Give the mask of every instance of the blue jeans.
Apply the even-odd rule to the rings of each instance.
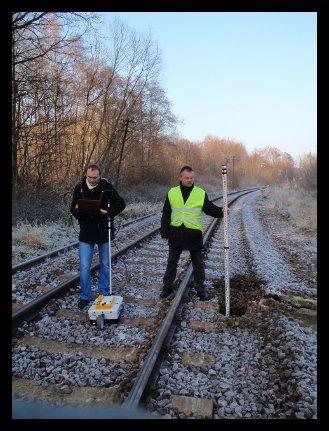
[[[80,277],[81,293],[80,298],[88,301],[92,300],[91,287],[91,277],[90,270],[93,256],[94,248],[94,244],[87,243],[79,241],[79,248],[80,270]],[[98,245],[100,265],[98,288],[98,294],[109,295],[109,246],[108,242]]]

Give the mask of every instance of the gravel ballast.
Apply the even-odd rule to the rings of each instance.
[[[256,192],[240,198],[232,208],[229,217],[231,304],[231,317],[225,317],[223,227],[221,222],[205,253],[207,285],[211,300],[201,304],[193,287],[185,302],[174,334],[162,364],[154,390],[147,400],[146,406],[155,418],[200,418],[198,413],[187,414],[176,410],[172,403],[172,395],[204,398],[213,401],[213,419],[284,419],[288,418],[313,419],[317,418],[317,374],[316,369],[317,339],[315,330],[295,318],[291,311],[293,307],[280,298],[281,293],[290,299],[297,295],[312,299],[316,298],[316,285],[308,278],[299,277],[294,266],[283,256],[282,247],[264,225],[257,206],[262,193]],[[110,349],[124,346],[133,348],[149,344],[163,318],[168,301],[154,302],[152,306],[143,305],[142,300],[158,300],[169,246],[156,234],[141,247],[131,251],[113,263],[113,280],[115,293],[142,301],[138,303],[126,301],[121,316],[126,320],[139,318],[154,319],[152,326],[129,326],[126,322],[107,326],[101,331],[85,322],[61,316],[56,312],[62,308],[71,313],[76,311],[80,288],[73,286],[64,297],[52,300],[42,312],[38,321],[21,325],[17,337],[13,337],[13,377],[33,379],[43,387],[62,383],[68,391],[78,386],[107,387],[123,383],[128,375],[132,384],[138,368],[137,364],[86,357],[82,354],[64,354],[50,353],[34,347],[20,345],[19,340],[21,336],[41,337],[45,340],[69,343],[75,346]],[[15,286],[17,294],[23,296],[22,300],[28,302],[28,288],[19,292],[19,284],[25,282],[22,275],[22,280]],[[201,322],[214,329],[210,331],[192,329],[194,322]],[[181,257],[179,271],[188,265],[189,252],[184,252]],[[92,279],[92,291],[97,294],[97,274]],[[205,363],[199,364],[196,355],[205,355]],[[36,279],[43,275],[40,269],[35,275]],[[148,351],[145,347],[141,357]],[[190,354],[190,363],[185,362]],[[212,219],[207,216],[206,223]]]
[[[177,328],[172,340],[169,351],[162,364],[154,393],[148,399],[147,408],[169,418],[200,418],[197,413],[189,414],[178,411],[172,406],[172,396],[177,395],[209,399],[213,401],[213,419],[254,419],[317,418],[317,374],[316,365],[317,343],[316,332],[289,315],[289,308],[271,299],[264,303],[263,299],[274,294],[301,295],[313,298],[317,295],[314,286],[297,278],[291,266],[285,260],[274,238],[270,237],[262,225],[254,207],[260,197],[260,191],[240,199],[230,212],[229,221],[231,300],[231,317],[225,317],[224,280],[223,226],[219,227],[206,254],[212,267],[218,265],[218,269],[213,269],[211,274],[217,274],[218,280],[209,280],[211,301],[218,301],[218,310],[211,313],[206,309],[196,309],[194,301],[188,301],[183,308],[181,323]],[[192,353],[211,355],[213,361],[211,366],[184,365],[183,356]],[[189,329],[189,320],[209,321],[216,322],[216,330],[209,333]]]

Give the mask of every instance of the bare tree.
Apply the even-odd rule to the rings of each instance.
[[[68,49],[71,44],[81,39],[83,33],[85,33],[93,22],[98,18],[93,14],[78,13],[22,12],[16,12],[12,14],[12,126],[13,130],[12,155],[12,171],[14,188],[17,183],[19,173],[18,170],[18,157],[19,143],[23,127],[28,118],[22,118],[22,112],[23,98],[27,98],[30,87],[31,81],[37,80],[41,77],[35,77],[35,62],[43,58],[53,61],[51,54],[60,53]]]
[[[312,153],[308,153],[300,157],[297,174],[297,179],[300,186],[306,190],[316,194],[317,188],[317,155]]]
[[[109,171],[113,163],[119,160],[121,151],[121,147],[123,140],[121,138],[125,128],[120,127],[120,121],[125,120],[132,117],[135,106],[142,95],[145,88],[148,83],[156,80],[159,72],[160,64],[160,58],[159,51],[156,45],[150,37],[144,37],[129,29],[120,22],[116,21],[113,27],[113,40],[118,68],[117,72],[123,79],[117,80],[116,93],[117,108],[114,112],[114,116],[110,133],[99,157],[99,161],[104,167],[104,171]]]

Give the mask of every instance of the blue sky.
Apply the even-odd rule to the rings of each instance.
[[[194,141],[204,139],[207,134],[239,140],[249,151],[271,145],[289,153],[295,158],[307,152],[316,152],[317,133],[316,126],[317,47],[316,34],[316,12],[209,12],[109,12],[101,14],[105,22],[111,22],[114,17],[118,17],[131,28],[146,34],[150,29],[154,40],[158,42],[163,58],[162,84],[172,105],[172,111],[185,122],[178,129],[181,136]]]

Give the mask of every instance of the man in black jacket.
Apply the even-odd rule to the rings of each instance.
[[[109,295],[109,254],[108,213],[108,199],[110,203],[109,214],[111,225],[111,239],[114,239],[114,231],[113,220],[116,215],[123,211],[126,205],[123,199],[118,193],[110,182],[105,178],[101,178],[101,169],[96,165],[92,164],[87,167],[85,172],[85,176],[82,181],[75,186],[70,211],[75,218],[77,218],[80,226],[79,243],[80,275],[81,294],[78,306],[81,310],[92,300],[91,287],[91,278],[90,271],[94,249],[94,245],[98,244],[100,267],[98,289],[98,294]],[[99,201],[100,210],[84,210],[78,206],[78,199],[89,199]]]
[[[176,275],[178,260],[183,250],[189,250],[191,257],[194,273],[194,281],[197,293],[201,300],[209,300],[208,294],[204,286],[205,277],[205,273],[202,252],[203,243],[202,230],[202,212],[210,216],[217,218],[223,217],[223,212],[222,208],[215,205],[209,200],[205,191],[198,187],[194,186],[194,173],[192,168],[188,166],[184,166],[180,172],[180,185],[169,190],[164,204],[161,222],[161,237],[168,240],[169,248],[169,254],[166,271],[163,280],[164,286],[160,296],[162,299],[174,292],[173,286]]]

